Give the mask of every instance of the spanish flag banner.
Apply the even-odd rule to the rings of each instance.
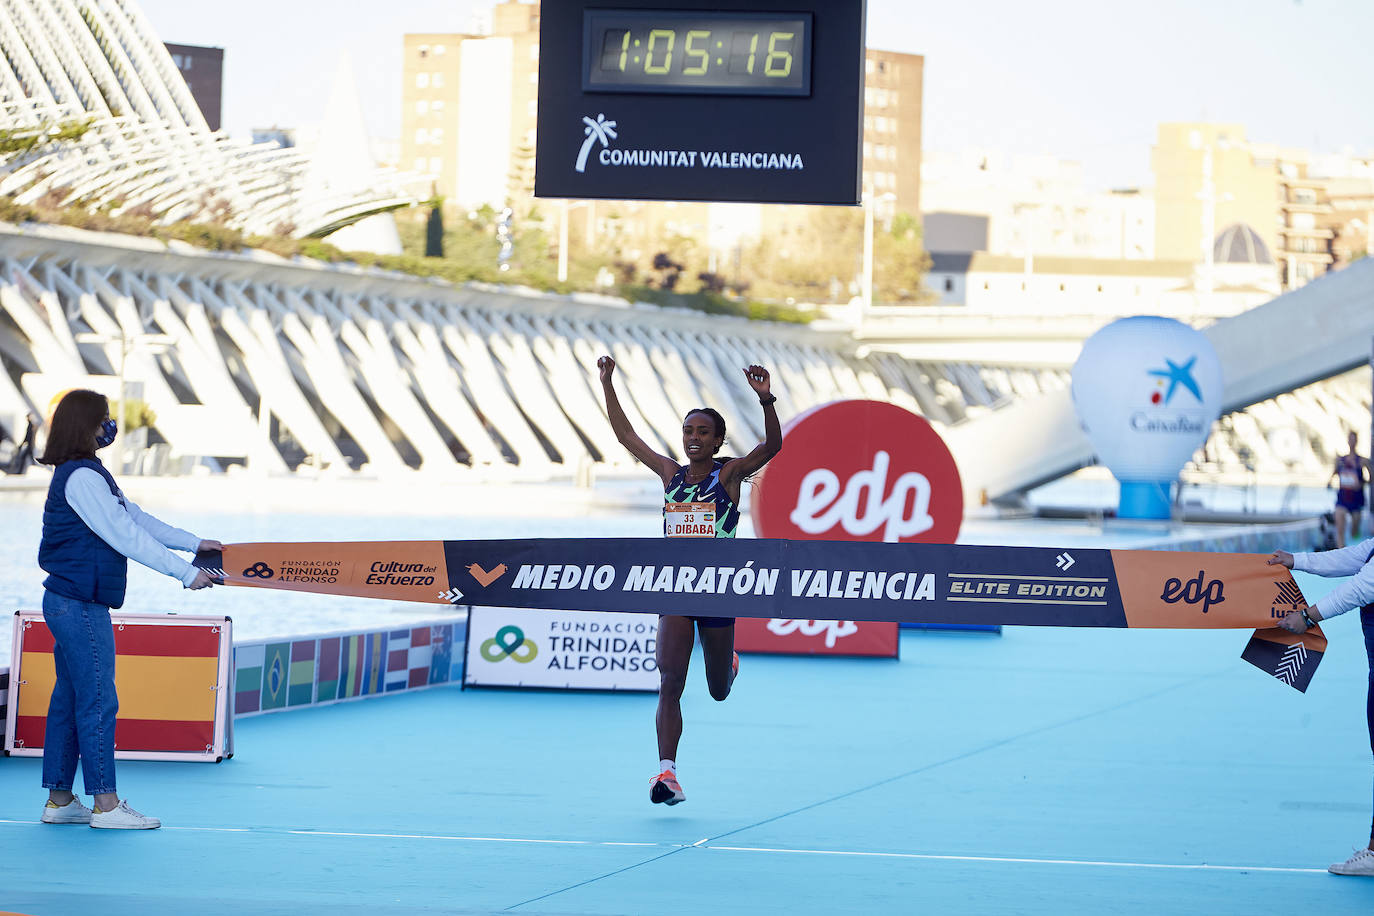
[[[424,602],[556,610],[645,612],[730,617],[887,621],[938,624],[1177,628],[1255,628],[1258,645],[1242,657],[1298,690],[1305,690],[1327,643],[1317,627],[1298,637],[1274,626],[1287,612],[1308,606],[1287,569],[1267,565],[1265,555],[1126,550],[759,539],[576,539],[232,544],[197,558],[196,564],[229,585]]]
[[[217,761],[232,755],[232,729],[228,712],[232,623],[228,617],[187,617],[176,615],[141,615],[112,613],[116,653],[115,682],[120,707],[116,725],[116,759],[164,759]],[[9,727],[6,734],[6,754],[40,757],[43,748],[48,706],[56,680],[55,642],[40,612],[21,611],[16,614]]]

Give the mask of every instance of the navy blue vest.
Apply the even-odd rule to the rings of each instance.
[[[76,459],[62,463],[54,470],[44,509],[42,535],[39,550],[39,565],[48,575],[43,587],[57,595],[77,600],[96,603],[111,608],[120,608],[124,602],[127,578],[127,559],[92,531],[67,502],[65,492],[68,479],[73,472],[84,467],[94,470],[105,479],[113,495],[118,495],[117,483],[98,460]]]

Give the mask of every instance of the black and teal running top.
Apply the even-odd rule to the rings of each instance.
[[[740,519],[739,508],[730,498],[720,481],[720,473],[724,462],[715,458],[713,470],[707,478],[692,484],[685,482],[689,467],[681,466],[665,489],[664,501],[665,505],[676,502],[712,502],[715,506],[715,538],[734,538]]]

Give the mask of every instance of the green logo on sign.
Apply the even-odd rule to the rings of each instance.
[[[522,630],[516,626],[508,625],[499,629],[493,638],[485,640],[480,647],[480,654],[485,660],[495,663],[508,657],[519,663],[528,663],[537,656],[538,650],[534,642],[526,638]]]

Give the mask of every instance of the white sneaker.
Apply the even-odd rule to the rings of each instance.
[[[128,806],[126,801],[121,800],[116,808],[107,812],[97,810],[92,812],[90,818],[90,826],[94,828],[115,829],[155,829],[160,827],[162,822],[157,818],[145,816]]]
[[[1357,849],[1346,862],[1333,864],[1328,867],[1329,872],[1336,875],[1353,876],[1369,876],[1374,877],[1374,851],[1369,848]]]
[[[80,799],[74,796],[68,804],[59,806],[50,800],[46,803],[41,818],[42,823],[51,824],[90,824],[92,817],[92,810],[84,806]]]

